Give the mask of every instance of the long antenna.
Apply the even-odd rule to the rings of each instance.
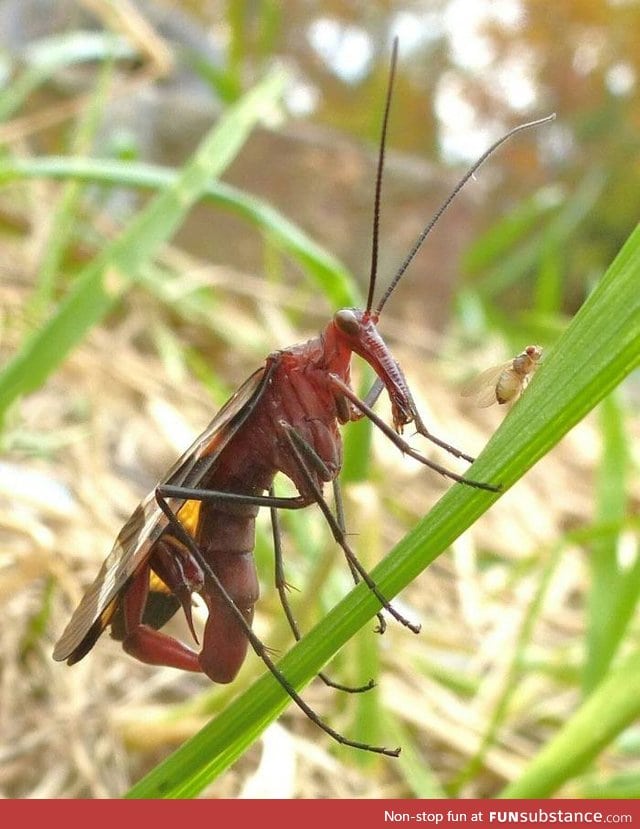
[[[378,256],[380,210],[381,198],[382,178],[384,163],[387,128],[397,61],[398,43],[398,36],[393,41],[389,76],[378,159],[375,193],[373,222],[371,268],[366,308],[367,313],[371,310],[376,283]]]
[[[519,125],[511,130],[495,142],[470,168],[460,180],[451,193],[442,204],[421,233],[410,251],[396,273],[377,306],[374,314],[379,315],[385,304],[432,229],[466,183],[484,162],[490,156],[504,143],[515,134],[525,130],[554,120],[556,116],[555,112],[547,117]]]

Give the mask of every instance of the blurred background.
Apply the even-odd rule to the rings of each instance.
[[[77,276],[148,200],[136,164],[181,168],[220,115],[278,62],[288,73],[284,97],[244,145],[223,180],[296,224],[302,233],[296,253],[281,244],[273,224],[219,203],[195,206],[170,243],[36,391],[16,401],[5,411],[0,482],[0,590],[5,614],[0,630],[0,793],[6,797],[100,797],[120,795],[263,671],[252,654],[234,685],[215,689],[202,677],[139,665],[105,635],[79,666],[52,663],[53,645],[133,507],[267,353],[315,335],[341,301],[360,302],[368,281],[376,156],[392,39],[401,41],[383,190],[379,281],[385,286],[420,232],[470,163],[510,127],[556,112],[556,121],[515,137],[483,166],[442,218],[385,311],[380,328],[407,375],[429,429],[475,455],[506,414],[497,408],[479,409],[458,393],[464,379],[537,343],[549,349],[637,224],[640,204],[640,5],[632,0],[570,0],[556,5],[530,0],[424,0],[420,2],[141,2],[5,0],[0,5],[0,128],[4,186],[0,192],[0,277],[3,361],[8,362],[52,313]],[[605,544],[629,570],[629,598],[617,632],[597,653],[601,671],[637,637],[637,556],[639,388],[633,375],[404,593],[398,605],[423,625],[419,638],[392,624],[381,639],[365,628],[331,666],[332,677],[357,684],[374,675],[380,687],[367,701],[348,699],[314,683],[304,697],[341,731],[406,749],[398,762],[363,757],[330,744],[293,707],[204,795],[214,797],[490,797],[518,776],[594,683],[592,553]],[[447,487],[375,437],[366,476],[348,466],[347,511],[363,562],[371,568]],[[306,630],[349,589],[349,577],[318,514],[284,517],[288,580],[300,590],[291,597]],[[630,728],[561,793],[565,796],[633,796],[640,792],[640,732]],[[262,587],[255,628],[268,644],[285,651],[290,642],[273,587],[269,526],[259,524],[256,551]],[[60,156],[119,162],[106,185],[95,162],[81,181],[65,172]]]

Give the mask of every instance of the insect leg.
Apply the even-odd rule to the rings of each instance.
[[[270,511],[274,548],[275,570],[275,585],[280,597],[280,600],[291,630],[296,640],[300,642],[301,636],[297,623],[294,617],[289,604],[286,591],[287,585],[284,573],[280,526],[277,508],[271,506]],[[319,672],[318,676],[327,686],[350,693],[360,693],[372,689],[375,684],[372,679],[364,685],[356,687],[348,686],[333,681],[324,672]],[[273,486],[270,490],[270,496],[275,498]]]
[[[197,564],[191,557],[189,552],[180,542],[169,535],[165,535],[158,543],[153,558],[153,569],[160,578],[179,600],[189,628],[195,642],[199,644],[193,621],[192,608],[192,593],[201,591],[204,585],[204,576]]]
[[[177,537],[185,544],[235,616],[253,649],[283,689],[308,718],[338,743],[363,750],[395,757],[399,756],[400,748],[389,749],[349,739],[335,730],[319,717],[316,713],[302,698],[273,662],[265,646],[254,632],[241,611],[236,605],[217,576],[204,558],[195,541],[183,526],[167,502],[162,490],[180,490],[180,487],[163,486],[156,489],[156,500]],[[283,499],[276,498],[270,500],[301,502],[303,498]],[[214,495],[225,495],[225,493],[214,493]],[[239,495],[238,500],[242,500],[243,496]],[[185,497],[179,493],[177,497]]]
[[[156,493],[165,498],[206,501],[213,504],[240,503],[268,507],[272,510],[283,509],[299,509],[307,507],[311,503],[318,503],[318,497],[331,516],[330,523],[334,536],[344,551],[344,547],[338,538],[346,539],[346,534],[340,496],[336,500],[338,511],[338,518],[334,517],[317,487],[311,500],[302,496],[284,497],[252,495],[185,487],[167,484],[157,486]],[[311,463],[319,472],[328,477],[328,470],[311,446],[302,440],[306,460],[298,459],[304,466],[303,474],[308,477],[309,469],[307,464]],[[348,565],[356,583],[365,571],[353,553],[345,551]],[[419,631],[393,609],[390,613],[404,625],[417,632]],[[385,632],[386,624],[382,616],[378,613],[379,633]],[[291,615],[287,604],[282,604],[291,625]],[[375,588],[366,575],[365,581],[375,593]],[[379,596],[381,602],[386,608],[388,603],[383,597]],[[285,581],[282,573],[280,577],[284,587]],[[274,544],[279,544],[274,535]],[[289,425],[285,423],[285,428],[290,429]],[[296,634],[292,626],[292,631]]]
[[[345,534],[330,509],[321,492],[310,473],[309,464],[317,465],[317,456],[313,449],[296,431],[289,423],[281,420],[279,423],[287,438],[295,460],[315,501],[322,511],[336,541],[343,550],[347,559],[381,604],[399,623],[416,633],[420,632],[420,626],[410,622],[396,610],[382,594],[349,545]]]
[[[346,524],[344,512],[344,508],[339,480],[336,477],[332,482],[334,494],[334,499],[336,507],[336,519],[343,534],[347,536]],[[377,613],[378,625],[375,629],[375,633],[383,634],[386,629],[386,622],[381,613]],[[360,578],[358,571],[348,558],[347,563],[350,569],[355,584],[359,584]]]
[[[384,390],[384,384],[381,379],[377,377],[371,388],[367,394],[365,398],[365,402],[369,407],[373,407],[379,398],[381,394]],[[361,414],[360,416],[365,416]]]
[[[282,555],[277,509],[302,509],[315,502],[301,496],[287,497],[276,497],[271,490],[269,496],[262,496],[192,488],[163,484],[156,489],[163,498],[206,501],[210,503],[221,504],[232,502],[258,506],[268,506],[271,512],[276,568],[276,587],[280,596],[282,606],[293,634],[298,642],[301,637],[286,596],[286,584],[282,563]],[[354,687],[341,685],[332,681],[326,675],[319,673],[320,678],[328,685],[350,693],[360,693],[371,689],[374,685],[372,680],[362,686]],[[384,632],[385,620],[378,613],[379,625],[379,632]],[[357,572],[349,562],[356,584],[359,577]],[[322,463],[316,455],[318,465]]]
[[[417,411],[414,418],[415,431],[454,456],[473,463],[475,458],[466,454],[460,450],[438,438],[429,431],[422,420]],[[384,389],[384,383],[377,377],[374,383],[364,399],[363,404],[370,409],[373,407]],[[365,409],[360,409],[357,414],[355,420],[367,416]]]
[[[229,492],[168,484],[159,484],[156,489],[156,501],[159,495],[164,499],[173,498],[192,501],[204,501],[208,503],[222,505],[231,503],[270,507],[275,507],[279,509],[303,509],[314,503],[313,499],[306,498],[301,495],[288,497],[266,496]]]
[[[464,453],[462,451],[438,438],[428,430],[417,411],[414,420],[416,432],[426,438],[431,442],[440,447],[454,456],[472,463],[475,461],[475,458]]]
[[[492,492],[499,492],[502,487],[483,482],[475,481],[460,475],[427,458],[411,446],[354,393],[350,387],[334,374],[330,374],[331,381],[338,391],[346,397],[388,437],[401,451],[422,463],[440,474],[457,482]],[[419,418],[417,425],[426,429]],[[433,437],[428,434],[429,439],[433,441]]]

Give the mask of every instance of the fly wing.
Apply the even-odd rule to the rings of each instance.
[[[464,383],[460,388],[460,394],[465,397],[474,397],[475,404],[479,407],[487,407],[497,402],[496,391],[496,386],[502,373],[512,365],[512,360],[489,368]]]
[[[168,522],[152,490],[139,505],[123,527],[94,581],[85,594],[54,649],[53,660],[74,663],[87,653],[110,621],[117,607],[119,594],[136,572],[144,563]],[[195,487],[201,482],[204,475],[211,470],[220,453],[254,409],[262,396],[273,370],[269,367],[262,367],[252,374],[219,411],[205,430],[167,473],[160,483]],[[167,499],[172,510],[178,510],[181,500]]]

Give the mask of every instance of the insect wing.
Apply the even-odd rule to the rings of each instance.
[[[85,594],[54,649],[53,658],[57,661],[68,660],[71,665],[85,655],[111,620],[116,608],[119,595],[130,579],[144,563],[168,522],[166,517],[158,505],[153,491],[146,496],[123,527],[94,581]],[[219,411],[205,430],[171,468],[160,483],[196,487],[212,467],[221,452],[254,409],[263,394],[271,374],[271,367],[262,367],[253,373]],[[180,499],[167,499],[172,509],[179,510]]]
[[[511,367],[513,361],[509,360],[502,364],[490,367],[479,374],[473,377],[460,387],[460,394],[465,397],[474,397],[475,404],[479,407],[487,407],[497,402],[496,387],[501,378],[501,375]]]

